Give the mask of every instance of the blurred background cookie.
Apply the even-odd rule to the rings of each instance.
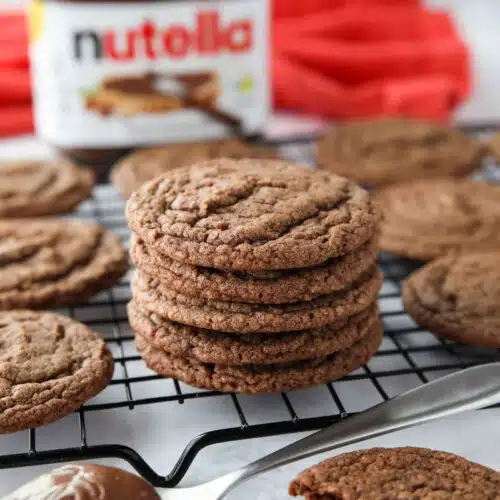
[[[376,187],[415,179],[446,176],[459,177],[467,176],[479,167],[485,150],[482,144],[457,129],[431,122],[398,118],[363,121],[331,126],[317,144],[317,164],[319,168],[326,169],[347,177],[367,186]]]
[[[495,161],[500,163],[500,133],[496,132],[490,139],[488,143],[488,151]]]
[[[216,141],[189,143],[172,144],[164,146],[137,150],[119,161],[111,172],[111,181],[124,197],[128,197],[144,183],[170,170],[183,166],[187,166],[200,161],[221,157],[236,159],[248,158],[265,159],[279,159],[280,155],[277,151],[267,147],[260,146],[237,139],[225,139]]]
[[[496,348],[500,348],[500,270],[498,264],[500,260],[500,248],[491,251],[453,255],[434,260],[412,274],[405,282],[403,288],[403,301],[406,312],[413,317],[415,321],[433,333],[444,336],[459,342]]]
[[[94,183],[94,174],[92,170],[79,167],[67,159],[60,159],[53,161],[20,161],[4,163],[0,163],[0,217],[25,217],[51,215],[71,211],[82,201],[89,197]]]
[[[441,256],[454,249],[498,248],[500,244],[500,186],[472,180],[456,180],[447,178],[423,180],[392,186],[377,193],[375,199],[383,214],[380,243],[381,249],[394,254],[413,259],[428,260]]]

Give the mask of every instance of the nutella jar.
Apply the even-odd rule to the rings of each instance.
[[[164,1],[35,0],[30,7],[30,55],[32,63],[36,129],[39,137],[74,157],[92,164],[109,163],[131,148],[162,143],[217,139],[229,135],[254,135],[263,127],[269,114],[268,44],[269,28],[268,0]]]

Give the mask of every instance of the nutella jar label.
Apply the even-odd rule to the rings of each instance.
[[[62,2],[37,0],[30,10],[31,55],[37,132],[44,139],[61,148],[107,148],[216,138],[235,133],[249,134],[257,132],[264,124],[269,113],[268,50],[268,0],[113,2]]]

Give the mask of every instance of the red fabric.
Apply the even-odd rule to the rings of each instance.
[[[441,120],[449,116],[455,107],[469,96],[471,81],[468,52],[448,14],[442,11],[426,9],[417,2],[392,1],[382,2],[365,0],[318,2],[319,6],[315,11],[306,10],[311,3],[289,0],[290,8],[285,12],[285,4],[275,0],[274,22],[272,63],[275,107],[345,119],[356,117],[399,114]]]
[[[24,43],[0,43],[0,71],[6,68],[27,69],[29,66],[27,45]]]
[[[323,10],[328,10],[334,8],[348,8],[365,7],[374,5],[382,7],[385,6],[393,6],[418,7],[420,3],[419,0],[272,0],[272,14],[274,19],[288,18],[293,17],[300,17]]]
[[[27,44],[28,40],[26,18],[22,12],[2,12],[0,16],[0,137],[31,133],[34,131],[33,116],[31,101],[31,91]]]
[[[10,106],[0,107],[0,137],[10,136],[23,134],[34,133],[33,115],[31,105],[29,105],[15,106]]]
[[[459,98],[453,81],[445,75],[424,76],[404,79],[381,79],[353,87],[343,85],[335,80],[310,70],[303,66],[274,57],[272,68],[275,85],[274,94],[274,103],[276,107],[290,109],[300,109],[310,113],[344,119],[351,118],[400,115],[445,120],[451,107],[455,106]],[[285,83],[294,80],[294,87]]]
[[[31,100],[31,91],[30,78],[28,70],[18,69],[7,69],[0,71],[0,106],[18,103],[29,103]]]
[[[467,75],[469,71],[465,52],[462,45],[454,39],[422,40],[417,43],[410,41],[355,43],[314,39],[298,39],[287,44],[276,56],[283,56],[324,74],[331,75],[337,80],[350,84],[359,84],[373,79],[410,77],[426,74],[450,74],[458,78],[465,94],[468,87]]]
[[[24,14],[20,12],[5,12],[0,14],[0,44],[9,43],[16,43],[26,45],[28,40],[27,31],[27,23]]]
[[[385,41],[408,40],[452,37],[456,38],[454,27],[448,14],[441,11],[426,11],[419,9],[411,9],[404,7],[378,7],[370,6],[362,9],[335,9],[311,13],[304,18],[294,18],[276,19],[273,24],[272,36],[276,43],[282,46],[285,39],[290,39],[308,37],[320,37],[324,39],[335,39],[343,41]]]

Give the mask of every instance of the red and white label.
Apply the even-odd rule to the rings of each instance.
[[[75,32],[72,39],[74,56],[76,60],[81,61],[90,58],[96,60],[133,61],[141,58],[153,61],[165,58],[179,60],[194,55],[201,57],[225,53],[234,55],[241,54],[247,54],[252,50],[254,42],[254,26],[253,19],[239,19],[224,24],[218,10],[203,10],[195,14],[195,25],[193,29],[181,23],[162,25],[151,19],[142,21],[138,26],[125,29],[110,28],[101,32],[86,29]]]
[[[97,105],[88,106],[89,96],[100,98],[99,90],[106,79],[150,74],[173,75],[216,74],[218,88],[212,104],[225,114],[238,117],[246,131],[253,133],[263,126],[269,113],[268,48],[269,25],[267,0],[226,0],[224,1],[148,2],[100,3],[43,2],[43,23],[36,38],[31,43],[32,69],[34,84],[36,125],[39,135],[59,147],[115,147],[216,138],[232,132],[224,123],[190,105],[147,113],[147,106],[137,112],[121,112],[119,103],[115,114],[111,104],[107,113],[96,113]]]

